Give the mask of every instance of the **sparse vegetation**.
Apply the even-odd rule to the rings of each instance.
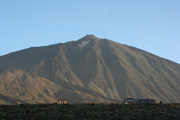
[[[44,104],[28,105],[22,104],[20,105],[1,105],[0,108],[0,119],[3,120],[10,119],[25,120],[32,120],[36,119],[41,120],[49,119],[47,120],[59,119],[70,120],[74,119],[81,120],[102,120],[100,119],[107,120],[138,120],[179,120],[180,118],[180,104],[127,104],[129,105],[121,104],[68,104],[64,105],[52,104]]]

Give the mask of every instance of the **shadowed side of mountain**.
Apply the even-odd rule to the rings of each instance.
[[[19,103],[15,100],[11,99],[11,98],[4,95],[0,94],[0,104],[13,104],[14,105]]]

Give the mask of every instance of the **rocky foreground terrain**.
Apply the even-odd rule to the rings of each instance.
[[[3,120],[51,120],[55,119],[64,120],[117,120],[179,120],[180,118],[180,104],[127,104],[129,105],[121,104],[97,104],[91,103],[93,104],[68,104],[64,105],[52,104],[47,104],[25,105],[1,105],[0,108],[0,119]]]

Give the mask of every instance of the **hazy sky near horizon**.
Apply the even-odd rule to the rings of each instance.
[[[120,43],[125,44],[139,48],[164,58],[180,63],[180,0],[0,0],[0,56],[16,51],[31,47],[42,46],[59,43],[64,43],[73,40],[77,40],[88,34],[93,34],[100,38],[106,38]]]

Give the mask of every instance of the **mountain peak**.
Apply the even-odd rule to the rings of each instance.
[[[89,35],[87,35],[80,39],[81,40],[85,41],[89,40],[93,40],[98,39],[95,35],[91,34]]]

